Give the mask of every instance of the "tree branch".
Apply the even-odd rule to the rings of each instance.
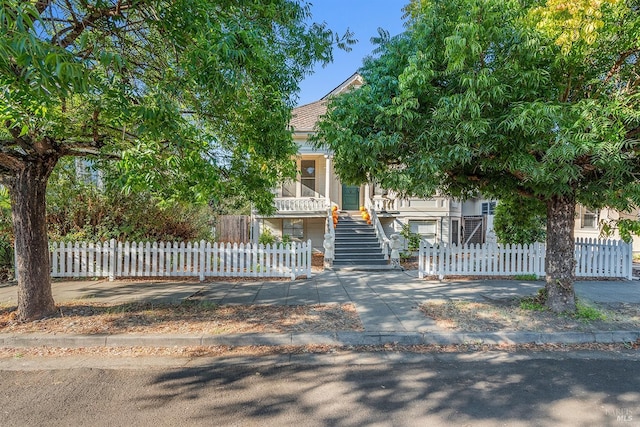
[[[95,9],[87,15],[81,20],[57,33],[52,39],[52,43],[57,44],[62,48],[66,48],[75,42],[75,41],[84,31],[86,29],[93,26],[99,20],[103,18],[122,16],[122,12],[129,9],[133,6],[129,3],[123,4],[119,1],[116,6],[102,9]],[[60,37],[65,34],[64,38]]]
[[[121,160],[121,155],[116,153],[103,153],[98,150],[89,148],[77,147],[73,147],[75,148],[68,149],[66,153],[67,156],[80,157],[97,157],[104,158],[112,160]]]
[[[39,14],[42,14],[46,8],[50,5],[51,1],[52,0],[37,0],[35,6],[38,11]]]
[[[628,57],[636,53],[640,52],[639,48],[634,48],[621,53],[618,59],[614,64],[607,74],[603,82],[606,84],[619,70]]]
[[[625,134],[625,138],[628,139],[633,139],[640,135],[640,127],[636,127],[635,129],[630,130]]]
[[[8,145],[14,145],[16,144],[21,147],[24,151],[28,153],[33,151],[32,141],[24,136],[20,136],[20,130],[15,127],[12,127],[10,122],[6,120],[5,126],[13,138],[13,140],[9,141],[1,141],[2,145],[6,147]]]
[[[9,171],[15,171],[20,169],[24,166],[24,162],[22,156],[18,153],[13,150],[5,150],[4,148],[0,148],[0,167],[7,169]]]

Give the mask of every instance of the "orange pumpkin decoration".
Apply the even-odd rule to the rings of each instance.
[[[337,205],[333,205],[332,207],[332,211],[335,212],[338,210],[338,206]]]
[[[367,209],[363,206],[360,206],[360,210],[361,212],[366,210]]]

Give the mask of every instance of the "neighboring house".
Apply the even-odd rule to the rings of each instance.
[[[316,124],[321,116],[326,112],[328,99],[332,96],[356,89],[362,85],[362,77],[355,73],[320,100],[294,109],[291,124],[294,131],[293,137],[299,148],[296,160],[299,173],[296,181],[284,183],[276,191],[276,213],[271,216],[254,215],[253,239],[258,240],[260,234],[268,228],[275,237],[282,238],[286,235],[295,240],[311,239],[314,248],[321,250],[327,223],[327,210],[335,204],[342,211],[356,211],[362,206],[373,206],[387,235],[401,232],[404,224],[409,224],[411,230],[420,234],[431,243],[441,242],[452,243],[481,243],[485,241],[495,206],[495,202],[477,199],[462,202],[439,196],[428,199],[412,198],[404,199],[396,198],[393,194],[373,185],[350,186],[341,183],[333,168],[331,153],[324,148],[316,149],[307,141],[314,132]]]
[[[576,209],[576,219],[574,231],[575,238],[589,238],[596,239],[601,238],[602,224],[610,224],[617,220],[626,218],[636,220],[640,219],[640,209],[636,209],[630,213],[620,213],[614,210],[606,208],[594,211],[580,205]],[[634,235],[633,242],[633,252],[636,253],[640,252],[640,238]],[[616,228],[610,238],[619,239],[620,237],[617,229]]]

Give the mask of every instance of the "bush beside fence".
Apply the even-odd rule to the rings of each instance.
[[[419,253],[419,277],[433,275],[441,277],[466,275],[483,276],[545,275],[545,258],[546,244],[536,243],[529,245],[490,244],[461,246],[453,245],[444,245],[430,246],[423,241]],[[575,247],[576,277],[626,278],[632,279],[632,245],[621,241],[589,239],[577,239]]]
[[[299,276],[311,277],[311,241],[276,245],[198,242],[180,243],[163,242],[145,243],[111,241],[100,243],[75,242],[51,244],[51,277],[107,277],[111,280],[118,278],[143,277],[198,277],[201,281],[208,277],[281,277],[294,279]]]

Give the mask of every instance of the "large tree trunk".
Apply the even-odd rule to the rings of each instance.
[[[547,299],[546,306],[552,311],[557,313],[566,312],[575,312],[576,306],[574,287],[575,273],[575,261],[574,254],[575,250],[574,231],[576,202],[574,196],[557,196],[547,201],[547,241],[545,266],[546,270],[546,283]]]
[[[24,166],[17,171],[9,183],[9,190],[11,198],[13,223],[15,236],[16,266],[18,277],[18,318],[22,321],[27,321],[42,318],[54,312],[55,306],[52,294],[50,275],[50,263],[46,219],[46,190],[48,179],[58,159],[57,157],[32,157],[25,161]]]

